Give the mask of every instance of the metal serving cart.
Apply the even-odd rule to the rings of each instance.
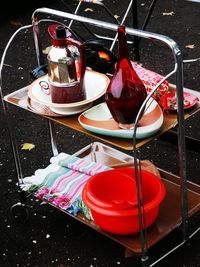
[[[144,104],[145,105],[148,100],[157,89],[163,81],[175,74],[175,85],[177,93],[177,98],[178,108],[177,113],[169,113],[164,115],[164,122],[161,128],[156,135],[145,139],[139,140],[135,138],[139,119],[143,109],[142,105],[135,122],[135,127],[133,135],[133,139],[123,139],[97,135],[82,128],[77,119],[77,115],[65,117],[53,117],[38,113],[41,116],[47,120],[49,125],[52,152],[54,156],[58,155],[58,150],[56,140],[56,134],[54,130],[54,123],[61,124],[72,129],[93,137],[99,141],[94,143],[82,150],[77,155],[80,157],[86,157],[99,161],[103,160],[108,166],[114,163],[125,163],[133,165],[132,160],[134,158],[134,165],[136,172],[136,180],[138,180],[139,167],[136,159],[139,158],[139,148],[149,143],[150,141],[167,132],[176,125],[178,126],[178,148],[179,176],[174,175],[165,170],[159,169],[161,176],[166,187],[167,193],[166,197],[160,208],[159,216],[155,223],[147,230],[140,229],[140,234],[120,236],[110,234],[103,231],[92,221],[87,220],[82,214],[74,216],[66,212],[69,215],[115,241],[125,247],[127,253],[137,256],[141,256],[141,261],[143,266],[153,266],[179,247],[183,245],[196,233],[200,230],[200,226],[193,233],[189,233],[188,226],[189,218],[199,211],[200,207],[200,186],[187,180],[186,173],[186,159],[185,130],[184,121],[196,113],[200,111],[200,105],[199,103],[192,109],[184,111],[183,102],[183,83],[182,68],[183,62],[181,52],[177,44],[171,39],[165,36],[128,27],[125,29],[130,36],[135,36],[139,38],[144,38],[150,42],[158,41],[166,45],[171,51],[174,61],[172,70],[164,78],[152,91],[148,96]],[[102,28],[110,31],[116,33],[118,26],[117,24],[91,19],[74,14],[47,8],[40,8],[35,10],[32,16],[32,24],[19,28],[10,39],[4,51],[1,62],[0,69],[0,90],[4,112],[7,119],[8,125],[19,185],[23,183],[23,177],[19,153],[16,147],[15,138],[10,125],[8,114],[9,103],[34,113],[27,105],[27,98],[28,86],[15,91],[8,95],[4,96],[2,82],[2,70],[6,54],[12,41],[19,32],[23,32],[30,28],[33,29],[35,48],[38,64],[40,66],[44,63],[42,49],[42,40],[40,34],[40,25],[44,22],[48,22],[56,21],[61,24],[63,19],[80,23],[84,23],[88,27],[92,26],[98,28]],[[154,262],[150,262],[147,250],[164,238],[176,228],[182,228],[182,241],[175,247],[171,249]],[[25,193],[22,189],[20,192],[20,202],[12,207],[13,214],[15,211],[15,207],[19,207],[25,210],[25,215],[28,216],[26,208]],[[133,151],[133,158],[116,150],[113,155],[112,149],[102,144],[107,143],[124,150]],[[200,100],[200,93],[193,91],[193,92]],[[91,157],[91,150],[94,156],[96,152],[96,157]],[[138,209],[141,214],[141,208],[139,204]]]

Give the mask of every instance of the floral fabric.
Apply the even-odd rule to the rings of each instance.
[[[81,197],[83,188],[86,183],[91,176],[97,173],[111,169],[109,167],[95,162],[91,162],[87,160],[78,158],[79,157],[70,156],[64,153],[60,153],[58,156],[51,158],[49,167],[48,165],[45,169],[40,169],[35,172],[35,175],[23,179],[24,183],[22,186],[22,190],[28,191],[34,194],[37,198],[42,199],[53,204],[58,207],[71,213],[76,216],[78,212],[82,212],[88,219],[92,219],[89,211],[82,201],[82,197]]]

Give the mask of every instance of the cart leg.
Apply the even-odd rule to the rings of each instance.
[[[143,267],[149,267],[150,265],[149,261],[149,257],[147,256],[141,258],[142,266]]]
[[[128,248],[126,248],[125,251],[125,258],[131,257],[135,257],[139,255],[133,252],[133,251]],[[149,267],[150,265],[149,261],[149,257],[147,256],[141,258],[142,266],[143,267]]]
[[[56,156],[58,155],[58,150],[56,141],[56,137],[54,125],[54,122],[53,122],[49,120],[48,119],[48,123],[49,129],[50,139],[52,150],[53,155]]]
[[[29,213],[26,205],[26,197],[25,192],[21,190],[20,193],[20,201],[12,206],[10,209],[12,216],[15,221],[22,222],[22,221],[25,222],[27,221],[29,217]]]

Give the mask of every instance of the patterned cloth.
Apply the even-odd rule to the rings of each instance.
[[[81,197],[83,188],[86,183],[91,176],[103,171],[109,170],[110,167],[94,162],[93,162],[63,153],[60,153],[57,157],[52,157],[50,161],[50,165],[43,169],[37,170],[33,176],[24,178],[23,180],[24,184],[21,185],[23,190],[34,193],[37,198],[42,199],[55,205],[60,208],[69,212],[76,216],[78,212],[83,212],[88,219],[92,219],[89,211],[82,201],[82,197]]]
[[[134,62],[131,62],[132,65],[134,69],[146,88],[148,94],[149,93],[155,88],[155,87],[164,77],[152,71],[145,68]],[[174,90],[172,90],[169,86],[169,85],[168,81],[165,80],[158,88],[154,94],[153,95],[153,96],[158,102],[160,104],[164,111],[168,109],[168,105],[167,98],[172,96],[173,93],[174,95]]]

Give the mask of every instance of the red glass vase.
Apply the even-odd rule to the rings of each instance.
[[[118,27],[118,52],[119,56],[116,65],[115,72],[111,80],[106,93],[105,98],[108,107],[115,121],[118,122],[120,127],[125,129],[129,129],[133,128],[134,124],[137,114],[147,95],[145,87],[133,68],[130,61],[129,56],[126,39],[126,33],[124,24]]]

